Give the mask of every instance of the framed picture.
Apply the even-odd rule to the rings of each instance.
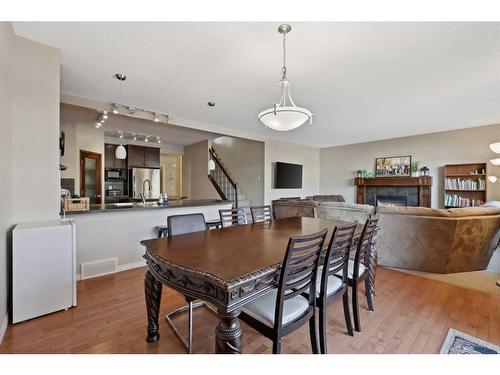
[[[409,177],[411,174],[411,156],[398,156],[396,157],[391,157],[377,158],[376,161],[375,173],[375,177]]]

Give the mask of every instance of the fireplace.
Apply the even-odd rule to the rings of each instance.
[[[386,207],[395,206],[407,206],[407,196],[393,195],[381,195],[377,194],[376,196],[375,203],[376,201],[376,206]]]
[[[420,177],[386,177],[364,178],[355,178],[355,184],[357,187],[356,201],[360,204],[368,204],[374,206],[414,206],[431,207],[431,197],[432,177],[428,176]]]

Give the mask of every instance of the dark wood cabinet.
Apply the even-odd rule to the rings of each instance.
[[[144,168],[160,168],[160,149],[158,148],[140,146],[132,145],[127,146],[128,167],[131,168],[135,167]]]
[[[145,167],[152,168],[160,168],[160,148],[144,147],[144,153]]]
[[[109,144],[105,144],[105,168],[118,168],[122,169],[127,167],[126,164],[126,159],[117,159],[116,156],[116,149],[119,145]]]
[[[144,167],[145,165],[144,154],[144,150],[142,146],[130,145],[128,145],[127,148],[128,168],[137,167]]]

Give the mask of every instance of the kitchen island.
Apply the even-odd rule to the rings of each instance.
[[[168,205],[160,206],[153,202],[149,202],[145,204],[137,203],[131,206],[117,206],[113,204],[107,204],[91,205],[90,211],[66,212],[65,218],[73,220],[76,225],[76,264],[78,277],[85,278],[116,272],[138,267],[145,266],[145,261],[142,257],[145,249],[140,245],[140,241],[158,237],[156,226],[166,225],[167,217],[173,215],[196,213],[203,213],[207,221],[219,218],[218,210],[232,207],[232,202],[219,200],[171,200]]]

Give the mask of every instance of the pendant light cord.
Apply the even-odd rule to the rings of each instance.
[[[284,33],[283,36],[283,62],[282,75],[282,79],[285,80],[286,80],[286,75],[287,71],[286,64],[286,33]]]

